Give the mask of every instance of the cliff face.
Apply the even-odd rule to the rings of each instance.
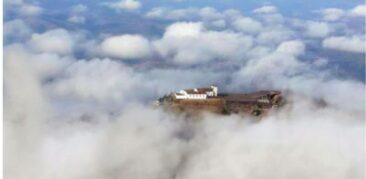
[[[207,98],[209,99],[202,100],[196,99],[198,100],[175,100],[172,104],[171,102],[170,106],[174,111],[181,112],[195,112],[206,111],[216,113],[225,113],[224,108],[225,110],[225,102],[223,98]]]
[[[244,114],[248,114],[256,116],[259,116],[264,114],[270,110],[282,106],[284,102],[281,92],[277,91],[257,91],[259,92],[249,93],[233,94],[229,93],[225,94],[220,94],[214,97],[210,97],[206,99],[176,99],[171,96],[165,96],[165,99],[159,100],[162,105],[167,107],[175,112],[199,113],[205,111],[221,114],[230,114],[235,113]]]

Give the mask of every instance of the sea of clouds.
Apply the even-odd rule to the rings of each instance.
[[[90,37],[85,30],[71,30],[67,28],[50,26],[42,30],[34,30],[34,24],[47,9],[40,5],[21,1],[5,1],[6,13],[13,14],[4,23],[4,177],[8,179],[86,179],[148,178],[157,179],[180,179],[247,178],[256,179],[283,178],[360,179],[365,178],[365,81],[337,75],[328,65],[333,60],[321,54],[307,56],[309,46],[337,53],[341,52],[365,56],[365,29],[357,26],[355,22],[364,22],[366,8],[363,4],[350,9],[324,9],[318,12],[319,17],[310,20],[284,17],[275,6],[264,6],[253,10],[250,17],[235,9],[217,10],[211,7],[176,9],[158,6],[145,12],[139,10],[143,3],[135,0],[127,0],[116,3],[102,5],[102,7],[137,13],[143,18],[158,23],[167,23],[161,35],[149,36],[134,33],[108,34],[103,33]],[[289,105],[254,122],[251,118],[236,115],[224,116],[205,114],[198,120],[192,120],[151,107],[151,103],[160,96],[179,89],[216,84],[224,91],[245,92],[264,89],[290,90]],[[85,23],[90,16],[83,15],[91,9],[81,3],[70,8],[69,23]],[[324,101],[327,105],[320,105],[317,101]],[[350,61],[360,59],[343,59]]]

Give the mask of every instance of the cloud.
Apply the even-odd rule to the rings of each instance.
[[[213,21],[209,24],[207,24],[217,28],[225,28],[227,23],[225,22],[227,21],[220,19],[222,20],[217,20]]]
[[[224,15],[216,10],[216,9],[211,7],[195,8],[172,9],[162,7],[158,7],[152,9],[145,14],[145,17],[154,19],[158,19],[179,20],[196,20],[200,19],[209,20],[216,20],[224,18]]]
[[[327,65],[329,62],[329,60],[324,58],[319,58],[317,59],[313,62],[315,66],[320,67]]]
[[[164,36],[169,37],[183,37],[181,38],[188,37],[194,37],[199,35],[203,29],[204,28],[202,23],[196,22],[198,23],[190,22],[177,22],[179,23],[175,23],[167,27],[165,32],[164,35]]]
[[[366,5],[359,5],[351,9],[346,10],[335,8],[327,8],[321,11],[322,16],[323,14],[323,19],[327,21],[336,21],[340,20],[344,18],[350,18],[361,17],[365,17],[366,11]]]
[[[212,71],[210,75],[200,69],[196,72],[171,69],[154,69],[154,73],[148,71],[138,74],[130,67],[108,59],[77,60],[65,69],[63,74],[44,86],[39,81],[27,53],[23,52],[19,46],[6,47],[5,66],[5,122],[4,145],[6,177],[12,179],[33,176],[40,178],[111,178],[115,177],[132,178],[138,177],[161,178],[170,178],[175,175],[184,178],[221,178],[222,176],[255,177],[259,175],[267,177],[299,176],[305,178],[314,176],[348,178],[351,170],[354,178],[362,178],[364,174],[363,117],[350,109],[363,111],[364,100],[358,96],[364,93],[364,84],[350,81],[322,81],[316,78],[310,80],[306,78],[297,79],[287,78],[288,82],[298,88],[326,98],[332,104],[339,104],[339,109],[333,106],[319,107],[307,98],[295,97],[294,104],[270,115],[255,123],[249,122],[248,118],[235,115],[227,116],[204,115],[200,121],[190,122],[174,115],[150,108],[142,104],[133,105],[129,96],[139,93],[137,85],[145,85],[147,92],[154,88],[150,86],[153,80],[157,89],[169,87],[175,89],[171,84],[178,83],[183,86],[191,83],[218,78],[217,71]],[[299,40],[281,43],[271,56],[261,59],[252,59],[262,61],[258,65],[272,64],[273,68],[258,68],[252,71],[268,75],[279,69],[296,72],[304,69],[295,57],[303,52],[304,45]],[[78,99],[94,106],[88,111],[79,106],[71,113],[56,113],[66,109],[58,107],[53,112],[47,111],[48,104],[44,92],[70,102],[65,106],[74,105]],[[102,102],[107,106],[113,106],[119,109],[114,113],[99,109],[94,101]],[[281,161],[291,165],[276,166],[267,161],[277,162]],[[52,58],[44,58],[44,68],[52,67],[45,62]],[[128,104],[114,106],[117,101]],[[177,82],[177,78],[184,79],[184,84]],[[22,172],[12,169],[22,166]],[[273,152],[287,156],[272,155]],[[146,80],[141,80],[140,75],[144,75]],[[242,82],[251,77],[246,75]],[[247,69],[254,67],[248,64]],[[313,163],[310,167],[306,162]],[[207,163],[212,167],[206,168]],[[282,79],[276,77],[271,80]],[[157,78],[147,78],[153,76]]]
[[[139,59],[148,57],[151,55],[151,51],[150,42],[142,36],[140,35],[133,35],[127,34],[125,35],[113,36],[105,38],[103,41],[100,45],[100,49],[102,54],[109,57],[127,59]]]
[[[11,46],[7,46],[4,48],[5,54],[4,58],[6,59],[4,63],[4,70],[8,77],[4,80],[5,88],[4,87],[5,93],[4,95],[6,104],[6,109],[10,110],[5,112],[7,119],[5,122],[14,122],[18,120],[25,123],[39,122],[41,120],[41,116],[45,117],[41,112],[44,108],[44,97],[42,94],[41,86],[37,77],[36,72],[33,68],[29,67],[32,65],[28,58],[29,54],[25,51],[23,47],[19,45],[13,45]]]
[[[289,40],[294,36],[294,33],[291,31],[287,29],[281,29],[283,28],[275,29],[275,28],[271,30],[267,30],[262,32],[257,36],[256,40],[261,44],[271,45],[275,44],[275,45],[284,41]]]
[[[234,83],[239,84],[243,83],[248,85],[254,83],[259,86],[253,88],[273,88],[272,83],[280,84],[285,81],[288,76],[292,76],[297,74],[306,70],[305,64],[298,60],[298,56],[302,55],[305,50],[305,46],[302,41],[296,40],[283,42],[272,52],[258,58],[254,58],[249,60],[246,65],[241,68],[234,77]],[[255,83],[255,81],[260,81],[259,83]],[[265,85],[271,86],[269,87]]]
[[[233,26],[234,28],[239,31],[245,32],[252,33],[256,34],[260,32],[262,29],[263,28],[261,23],[248,17],[242,17],[235,20],[234,19]]]
[[[145,14],[146,17],[151,18],[159,18],[163,17],[164,12],[165,14],[165,9],[160,7],[156,8],[154,8],[149,11]]]
[[[63,73],[63,72],[75,59],[71,57],[67,56],[60,56],[56,54],[48,53],[42,53],[40,54],[33,54],[28,56],[30,56],[29,60],[32,66],[39,77],[39,79],[44,80],[49,80],[54,78]]]
[[[131,178],[171,178],[175,176],[182,178],[199,178],[248,177],[254,178],[260,175],[267,178],[281,178],[287,176],[304,178],[321,176],[325,178],[348,178],[351,171],[353,178],[362,178],[364,174],[363,135],[364,128],[362,117],[341,108],[335,108],[331,106],[320,108],[306,98],[295,97],[295,103],[289,107],[270,115],[255,123],[246,121],[250,119],[236,115],[228,116],[203,115],[201,120],[191,122],[174,115],[142,105],[129,105],[112,114],[106,111],[95,110],[86,114],[80,107],[72,113],[65,113],[57,117],[49,118],[49,122],[42,122],[38,116],[47,112],[34,103],[41,99],[39,89],[57,92],[52,88],[42,88],[36,80],[24,79],[29,83],[19,83],[14,80],[16,86],[10,91],[14,94],[6,97],[7,102],[17,102],[15,106],[24,105],[23,96],[31,98],[26,108],[21,108],[22,114],[15,110],[12,114],[35,115],[28,121],[31,125],[21,128],[15,122],[12,133],[18,136],[9,135],[9,126],[5,124],[5,163],[6,177],[12,179],[33,176],[40,178],[112,178],[116,177]],[[109,104],[114,100],[130,101],[117,95],[127,95],[125,87],[129,86],[125,80],[140,81],[122,73],[132,73],[126,66],[107,59],[94,59],[88,61],[84,60],[78,61],[67,70],[64,76],[56,80],[54,84],[74,84],[64,89],[69,90],[82,90],[79,97],[73,96],[78,93],[61,93],[63,99],[69,97],[73,99],[81,97],[85,100],[99,98]],[[19,79],[18,73],[25,75],[20,77],[32,78],[35,74],[26,72],[28,65],[13,64],[4,66],[9,79]],[[299,49],[301,42],[287,42],[278,47],[277,54],[295,54],[294,50],[283,52],[282,48]],[[355,88],[346,83],[340,92]],[[18,62],[9,56],[6,56],[6,63]],[[22,90],[33,89],[32,85],[37,89],[29,95]],[[20,53],[7,53],[7,55],[17,55],[13,58],[27,60],[19,57]],[[18,139],[22,145],[13,145],[12,139]],[[6,89],[10,89],[12,81],[6,81]],[[11,170],[22,165],[22,172]],[[283,162],[290,165],[274,165],[274,163]],[[284,64],[288,64],[288,58],[283,58]],[[340,85],[337,81],[329,88]],[[13,118],[6,117],[5,123]],[[37,127],[45,125],[46,130]],[[351,102],[360,104],[360,100]],[[132,91],[136,89],[130,86]],[[312,163],[311,167],[306,163]]]
[[[69,54],[73,52],[74,45],[74,40],[75,40],[72,36],[67,30],[63,29],[53,29],[40,34],[36,33],[32,34],[31,38],[28,42],[29,47],[34,50],[38,52],[46,52],[55,53],[63,55],[65,55]]]
[[[32,16],[41,14],[43,11],[44,10],[40,7],[36,5],[28,4],[23,4],[20,8],[19,10],[20,14],[24,15],[25,16]]]
[[[43,12],[43,8],[35,4],[27,3],[22,0],[5,0],[4,3],[7,7],[5,10],[5,12],[6,14],[8,10],[16,12],[16,15],[25,16],[35,16],[40,14]]]
[[[24,3],[23,0],[4,0],[4,4],[7,5],[11,5],[9,6],[14,5],[22,5]]]
[[[223,11],[223,13],[227,18],[233,20],[231,19],[235,19],[242,16],[242,15],[241,11],[240,11],[236,9],[227,9]]]
[[[210,31],[205,29],[201,23],[185,22],[179,22],[171,25],[167,28],[161,40],[154,41],[154,45],[160,55],[166,58],[171,58],[173,63],[185,65],[200,64],[216,59],[230,60],[231,59],[240,59],[252,45],[252,38],[231,32]]]
[[[276,51],[276,52],[289,54],[291,55],[298,56],[302,54],[304,54],[305,50],[305,46],[303,42],[296,40],[292,40],[294,41],[287,41],[280,44]]]
[[[72,7],[71,9],[73,13],[83,13],[87,11],[88,9],[88,7],[86,5],[82,4],[78,4],[73,6]]]
[[[86,20],[85,13],[88,9],[88,7],[86,5],[82,4],[78,4],[71,7],[71,12],[69,18],[66,20],[72,23],[79,24],[84,24]]]
[[[134,80],[132,70],[117,62],[107,59],[93,59],[88,61],[84,60],[80,60],[71,64],[66,68],[63,76],[48,85],[48,87],[53,95],[57,97],[74,99],[95,101],[103,103],[110,103],[112,104],[116,102],[126,100],[127,94],[132,88],[138,80]]]
[[[138,0],[121,0],[121,1],[113,3],[112,2],[109,6],[116,9],[120,10],[124,10],[131,11],[139,9],[142,5]]]
[[[337,50],[349,52],[360,53],[365,53],[365,38],[362,36],[349,36],[351,37],[345,36],[333,36],[323,40],[322,45],[324,48]]]
[[[321,13],[323,14],[323,20],[330,21],[336,21],[342,18],[345,14],[344,10],[335,8],[326,8],[328,9],[324,9]]]
[[[11,20],[5,23],[5,34],[17,38],[16,32],[24,36],[4,45],[4,175],[8,179],[31,178],[47,179],[112,178],[157,178],[161,179],[176,178],[316,178],[359,179],[364,178],[365,158],[364,152],[365,82],[339,73],[331,68],[338,59],[312,50],[325,38],[323,45],[329,40],[333,46],[324,48],[359,51],[364,45],[363,30],[354,29],[343,21],[333,23],[300,19],[292,24],[293,19],[274,13],[256,15],[250,19],[261,24],[260,30],[249,32],[234,29],[233,22],[244,17],[239,11],[231,9],[218,12],[212,8],[187,8],[192,14],[178,10],[175,17],[186,18],[194,22],[153,21],[159,25],[168,27],[160,35],[145,37],[141,35],[124,34],[116,35],[104,29],[100,32],[88,29],[72,31],[61,29],[50,29],[46,24],[44,32],[31,35],[32,29],[22,28],[31,25],[35,29],[40,28],[35,21]],[[270,113],[259,120],[250,116],[202,114],[198,120],[189,120],[183,115],[176,115],[157,108],[152,108],[149,104],[158,97],[180,89],[207,85],[218,84],[222,92],[244,92],[273,89],[286,91],[287,105]],[[81,8],[67,15],[74,16],[86,16]],[[134,62],[110,59],[145,59]],[[175,10],[170,9],[162,13],[161,17]],[[352,17],[346,15],[340,19]]]
[[[365,17],[366,15],[366,5],[359,5],[350,10],[349,14],[351,15],[349,16],[361,17]]]
[[[203,19],[219,19],[223,18],[223,15],[214,8],[210,7],[205,7],[200,9],[199,14]]]
[[[23,58],[27,60],[28,66],[28,67],[32,68],[32,72],[34,77],[36,77],[41,83],[43,80],[47,80],[55,77],[58,75],[62,74],[63,70],[75,60],[71,57],[67,56],[59,56],[58,54],[52,53],[35,53],[30,50],[25,45],[21,44],[12,44],[8,46],[5,46],[5,51],[10,54],[18,54]]]
[[[83,16],[79,15],[74,15],[68,18],[69,23],[70,22],[78,24],[84,24],[86,20],[87,19]]]
[[[365,86],[363,82],[352,80],[337,79],[337,77],[333,75],[329,75],[329,71],[325,70],[317,70],[318,64],[309,63],[301,59],[305,51],[305,46],[302,41],[297,40],[295,41],[289,41],[281,43],[275,51],[261,57],[251,59],[237,72],[233,76],[233,81],[232,85],[238,88],[263,89],[287,89],[295,92],[299,94],[303,94],[312,98],[324,100],[328,104],[340,109],[350,111],[363,111],[365,106],[364,99],[359,98],[359,95],[363,93]],[[346,101],[350,103],[354,102],[355,103],[346,105],[341,101]],[[353,91],[356,93],[349,93],[349,91]]]
[[[275,6],[265,5],[267,6],[263,6],[259,8],[253,10],[254,13],[261,14],[266,14],[277,13],[277,8]]]
[[[26,54],[16,49],[19,47],[10,47],[8,48],[4,48],[5,53],[4,58],[4,72],[6,75],[6,79],[4,79],[4,164],[5,162],[4,169],[5,170],[4,177],[9,178],[17,178],[40,177],[41,160],[41,154],[42,140],[41,138],[42,134],[41,130],[48,115],[48,105],[40,84],[35,72],[31,67]],[[18,167],[22,168],[20,173]]]
[[[337,151],[331,150],[339,146],[339,140],[333,137],[342,132],[343,126],[339,124],[335,124],[331,122],[318,122],[312,119],[310,124],[301,120],[293,123],[282,122],[269,120],[254,126],[243,127],[239,122],[222,121],[217,119],[218,124],[208,120],[203,123],[201,130],[206,135],[195,138],[193,142],[197,146],[196,150],[190,158],[186,162],[183,169],[179,176],[183,178],[221,178],[225,177],[234,178],[243,178],[247,177],[251,178],[255,178],[259,176],[265,178],[281,178],[286,176],[305,179],[320,176],[326,178],[338,177],[341,178],[346,178],[348,171],[341,162],[347,163],[350,161],[361,164],[354,168],[357,171],[356,178],[362,178],[361,160],[357,160],[355,153],[362,156],[362,150],[353,150],[343,143],[339,150],[343,151],[344,157],[341,157]],[[347,144],[354,145],[354,147],[363,145],[356,133],[362,132],[362,126],[354,130],[350,128],[345,129],[347,134],[341,136],[349,139],[356,136],[356,140]],[[322,121],[328,117],[316,114],[313,119],[318,119]],[[275,165],[279,162],[283,162],[289,165]],[[311,166],[307,165],[307,161],[313,164]],[[231,129],[224,132],[223,129]],[[309,118],[301,118],[305,120]]]
[[[295,80],[291,78],[284,79],[298,88],[305,88],[312,86],[313,90],[305,90],[324,97],[329,101],[345,106],[338,108],[331,105],[320,107],[307,98],[294,96],[294,104],[267,116],[256,122],[250,122],[250,118],[237,115],[225,116],[203,115],[201,119],[195,121],[185,120],[178,116],[145,106],[140,100],[136,106],[130,97],[142,93],[137,86],[146,85],[146,91],[153,91],[153,87],[148,85],[154,84],[157,89],[169,87],[175,89],[174,83],[184,86],[191,83],[220,78],[219,72],[202,67],[196,71],[169,69],[154,69],[154,73],[148,70],[139,74],[130,67],[113,60],[105,59],[78,60],[68,67],[62,74],[43,86],[38,81],[35,73],[30,73],[32,66],[26,63],[28,56],[15,49],[11,54],[6,47],[5,73],[8,78],[4,88],[12,93],[5,97],[7,107],[14,106],[13,111],[6,107],[4,142],[6,177],[11,179],[35,176],[41,178],[113,178],[117,177],[128,178],[189,178],[256,177],[281,178],[287,176],[304,178],[321,176],[325,178],[349,178],[349,172],[355,178],[364,178],[364,131],[362,107],[363,99],[357,95],[363,94],[364,85],[360,83],[334,81],[322,83],[317,79],[311,86],[308,78]],[[278,74],[291,76],[304,69],[296,57],[304,51],[302,41],[290,41],[280,44],[270,57],[261,59],[260,66],[270,64],[273,68],[262,68],[252,70],[269,75],[280,69],[288,72]],[[43,92],[48,92],[54,101],[55,96],[68,102],[63,105],[75,107],[79,100],[92,106],[88,111],[78,105],[72,112],[62,112],[65,108],[57,107],[51,113],[41,106],[49,104],[43,102]],[[28,123],[14,123],[11,127],[7,122],[27,115]],[[108,108],[112,106],[118,109],[114,113],[95,105],[95,101],[102,103]],[[243,83],[251,76],[241,76],[237,82]],[[195,32],[179,35],[184,37],[195,35]],[[348,111],[348,108],[361,110],[358,112]],[[22,172],[12,169],[22,166]],[[280,162],[292,165],[273,165]],[[22,59],[25,65],[21,65],[17,59]],[[347,90],[355,92],[344,95]],[[153,74],[157,77],[146,80]],[[42,114],[53,114],[44,118]],[[204,70],[212,71],[209,76]],[[259,82],[268,84],[264,79]],[[254,66],[245,66],[248,70]],[[28,83],[19,83],[19,79]],[[23,100],[31,101],[25,104]],[[12,115],[19,116],[12,119]],[[126,104],[121,106],[118,102]]]
[[[309,21],[306,25],[306,27],[305,34],[309,36],[310,37],[317,37],[319,38],[328,36],[331,31],[331,27],[327,23],[323,22],[319,22]]]
[[[23,20],[19,19],[14,19],[16,20],[6,21],[4,24],[4,37],[7,38],[25,39],[26,38],[32,33],[32,30]]]
[[[284,27],[284,25],[286,22],[286,18],[280,14],[278,13],[274,13],[270,14],[259,14],[257,17],[260,22],[264,25],[274,27],[278,27],[280,26]]]
[[[360,98],[360,94],[364,93],[365,89],[365,84],[361,82],[352,80],[333,79],[329,80],[324,79],[320,82],[318,80],[314,86],[307,84],[313,88],[312,92],[318,90],[319,93],[317,97],[322,98],[329,103],[339,108],[342,108],[346,110],[352,111],[356,113],[359,112],[364,111],[365,107],[365,100]],[[348,92],[353,91],[352,94]],[[312,80],[315,81],[317,80]]]

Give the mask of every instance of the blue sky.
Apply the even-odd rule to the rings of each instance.
[[[203,7],[210,6],[221,10],[229,8],[233,8],[242,10],[244,12],[249,12],[253,9],[265,5],[274,5],[278,7],[284,14],[292,16],[308,17],[314,14],[314,11],[326,8],[351,8],[363,3],[365,1],[359,0],[341,0],[325,1],[309,0],[305,1],[299,0],[274,0],[270,1],[266,0],[248,0],[244,1],[230,0],[199,0],[201,1],[193,0],[175,0],[142,0],[143,5],[142,9],[147,10],[150,8],[158,6],[165,6],[174,8]],[[71,5],[81,3],[93,6],[97,4],[101,3],[101,1],[95,0],[80,0],[76,1],[70,0],[57,0],[53,1],[41,0],[40,3],[47,7],[56,9],[62,7],[67,7]],[[109,0],[104,2],[114,2]]]
[[[173,7],[180,7],[180,8],[192,6],[204,7],[205,6],[211,6],[220,9],[233,8],[237,8],[245,12],[249,12],[253,9],[263,5],[276,5],[284,14],[289,15],[294,15],[305,16],[311,14],[315,10],[332,7],[337,8],[351,8],[364,2],[361,0],[351,0],[347,1],[341,0],[328,1],[306,0],[308,1],[298,0],[274,0],[270,1],[266,0],[247,0],[243,1],[231,0],[203,0],[199,1],[191,0],[185,0],[176,2],[167,0],[150,1],[148,0],[143,2],[146,3],[147,8],[159,5],[163,5]]]

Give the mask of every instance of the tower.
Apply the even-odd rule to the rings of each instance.
[[[211,85],[211,89],[213,90],[213,96],[217,96],[218,94],[218,87],[214,85]]]

